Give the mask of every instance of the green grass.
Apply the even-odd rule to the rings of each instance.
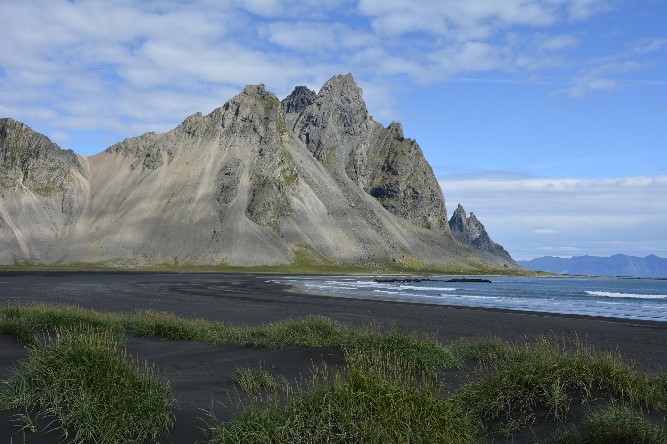
[[[275,378],[265,370],[261,369],[251,369],[240,369],[235,372],[233,376],[234,381],[241,387],[244,392],[251,394],[253,394],[261,390],[265,390],[274,391],[278,389],[278,384]]]
[[[295,258],[294,263],[256,266],[240,266],[223,263],[212,265],[200,265],[177,262],[140,266],[122,266],[118,265],[128,261],[121,258],[101,263],[83,263],[48,265],[26,262],[15,265],[0,265],[0,271],[9,272],[85,271],[126,271],[135,272],[218,273],[244,273],[317,274],[321,275],[344,274],[354,275],[375,273],[384,274],[405,274],[428,275],[432,274],[453,275],[507,275],[514,276],[537,275],[541,273],[525,270],[519,270],[501,267],[496,267],[480,262],[472,262],[464,264],[435,267],[424,264],[414,258],[403,263],[390,261],[380,262],[371,268],[365,263],[350,263],[338,262],[321,254],[308,245],[298,245],[294,252]]]
[[[120,351],[126,335],[268,348],[335,346],[343,351],[346,365],[336,369],[314,368],[312,378],[296,387],[262,369],[238,369],[233,380],[247,396],[239,396],[240,413],[233,421],[211,424],[212,442],[295,442],[441,442],[464,443],[511,438],[549,424],[560,429],[557,435],[538,437],[546,442],[638,442],[665,443],[664,419],[667,414],[667,375],[643,373],[610,353],[598,353],[582,342],[549,339],[518,345],[496,340],[443,344],[432,338],[381,331],[377,327],[350,328],[324,318],[312,317],[258,326],[232,326],[200,319],[186,319],[155,311],[129,314],[102,313],[70,306],[6,304],[0,307],[0,334],[10,334],[32,347],[31,356],[1,394],[0,408],[37,406],[45,414],[58,416],[65,429],[82,433],[109,433],[99,431],[107,421],[115,428],[109,416],[96,418],[79,414],[79,422],[73,422],[70,410],[54,413],[62,401],[42,401],[39,395],[70,392],[59,383],[87,387],[82,381],[102,380],[107,376],[85,373],[111,368],[125,380],[149,379],[158,384],[150,391],[162,393],[154,371],[129,360]],[[166,426],[166,417],[156,409],[131,407],[131,411],[144,411],[146,418]],[[41,343],[36,339],[41,332],[57,332],[56,339]],[[99,362],[89,369],[75,367],[83,356],[91,356],[84,361]],[[137,420],[149,438],[159,433]],[[95,397],[90,393],[76,396],[87,399]],[[148,398],[134,394],[120,398]],[[104,392],[103,387],[94,386],[93,392]],[[134,393],[139,389],[128,388],[123,392]],[[91,411],[89,407],[72,411]],[[104,386],[119,386],[108,381]]]
[[[535,343],[522,346],[516,346],[496,341],[483,343],[478,346],[461,345],[461,355],[476,358],[479,362],[479,368],[474,380],[459,390],[453,397],[454,401],[481,423],[487,435],[509,437],[542,421],[562,422],[568,419],[575,408],[584,406],[592,402],[614,403],[667,413],[667,380],[664,375],[654,375],[640,372],[627,365],[618,357],[608,353],[597,353],[578,341],[567,347],[554,340],[542,339]]]
[[[63,328],[31,350],[29,357],[7,383],[0,396],[0,406],[4,409],[24,409],[25,413],[20,415],[26,428],[33,429],[35,425],[29,413],[37,407],[41,417],[55,420],[64,437],[69,437],[73,443],[93,442],[100,443],[142,443],[149,439],[155,441],[170,428],[173,422],[172,403],[169,384],[159,380],[154,369],[145,364],[134,362],[123,354],[117,335],[88,326],[76,328],[69,327]]]
[[[546,442],[550,444],[599,444],[622,443],[667,444],[667,430],[663,427],[658,426],[647,421],[641,413],[626,407],[611,406],[604,409],[586,415],[580,423],[558,433]]]
[[[389,352],[353,350],[346,353],[346,369],[331,374],[326,371],[316,372],[306,387],[299,388],[284,405],[250,406],[235,420],[219,424],[213,429],[210,443],[438,443],[475,443],[480,441],[476,430],[465,414],[449,401],[440,399],[431,378],[421,369],[409,360],[397,359]]]
[[[103,313],[77,307],[42,304],[25,305],[9,304],[0,307],[0,331],[15,329],[28,338],[32,331],[49,330],[78,325],[85,325],[105,329],[119,334],[126,332],[137,337],[157,337],[169,340],[192,340],[214,345],[225,344],[258,347],[281,348],[291,346],[321,347],[330,346],[349,348],[392,350],[398,356],[413,360],[425,368],[456,365],[458,359],[451,350],[434,340],[395,333],[384,334],[372,328],[351,329],[324,318],[310,317],[304,319],[279,322],[262,326],[231,326],[201,319],[184,319],[167,313],[147,312],[132,314],[119,314]]]

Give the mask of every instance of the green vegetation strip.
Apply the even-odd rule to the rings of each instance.
[[[323,318],[310,318],[252,327],[231,326],[199,319],[185,319],[162,313],[112,314],[65,306],[11,304],[0,307],[0,334],[10,334],[31,347],[31,356],[0,394],[0,409],[35,406],[45,415],[58,417],[63,430],[70,430],[82,443],[96,435],[97,442],[139,442],[147,438],[154,439],[170,427],[168,385],[160,383],[153,370],[127,359],[120,350],[127,335],[158,337],[170,340],[192,340],[207,343],[279,348],[290,346],[338,346],[345,352],[345,366],[337,369],[315,368],[310,380],[296,387],[264,370],[239,369],[233,379],[245,396],[239,397],[241,412],[232,422],[211,422],[211,443],[316,442],[343,443],[353,442],[470,443],[496,439],[510,439],[546,424],[557,425],[557,434],[542,437],[543,442],[623,442],[666,443],[667,375],[642,373],[611,354],[597,353],[579,341],[545,339],[526,345],[514,345],[499,341],[463,342],[446,346],[434,340],[374,330],[348,328]],[[110,418],[123,418],[123,413],[88,414],[103,409],[65,397],[65,402],[56,394],[72,392],[72,387],[58,388],[61,382],[92,390],[72,397],[84,399],[142,412],[142,419],[122,419],[137,424],[141,431],[118,439],[115,430],[130,430]],[[103,387],[118,387],[125,382],[118,401],[109,402]],[[57,338],[39,342],[35,334],[54,331]],[[130,404],[138,399],[152,399],[152,406],[140,407]],[[82,356],[90,356],[79,361],[96,362],[91,368],[74,367]],[[111,369],[106,376],[93,373],[101,368]],[[458,378],[453,393],[448,387],[454,377]],[[104,384],[89,384],[99,378]],[[109,436],[108,441],[100,441],[99,436]]]
[[[372,328],[350,329],[324,318],[312,317],[299,320],[292,320],[261,326],[231,326],[201,319],[184,319],[171,314],[155,312],[144,312],[133,314],[102,313],[77,307],[41,304],[29,305],[8,304],[0,308],[0,334],[13,334],[26,345],[35,345],[34,332],[72,326],[87,325],[122,334],[126,332],[135,337],[156,337],[168,340],[192,340],[214,345],[237,345],[255,347],[282,348],[290,346],[322,347],[333,346],[348,348],[390,349],[403,358],[412,360],[422,368],[453,367],[459,362],[453,351],[434,340],[425,339],[415,336],[407,336],[396,333],[382,334]]]

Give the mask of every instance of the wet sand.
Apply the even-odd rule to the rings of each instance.
[[[496,337],[512,341],[529,341],[540,336],[579,337],[597,349],[617,351],[626,359],[649,371],[659,371],[667,368],[667,323],[645,322],[494,310],[360,300],[298,293],[288,287],[269,282],[273,276],[236,274],[98,273],[54,272],[48,273],[0,273],[0,302],[44,302],[74,305],[110,312],[163,311],[186,317],[197,317],[238,325],[256,325],[314,315],[326,317],[350,326],[375,325],[380,328],[433,335],[445,343],[467,338]],[[169,342],[153,339],[133,338],[127,347],[130,354],[155,364],[170,382],[179,405],[176,415],[176,426],[171,437],[165,437],[164,442],[194,442],[202,438],[203,410],[212,408],[225,418],[231,411],[219,403],[228,403],[234,392],[231,376],[239,368],[262,368],[293,381],[308,376],[311,364],[325,361],[334,366],[343,362],[340,352],[334,349],[312,349],[295,347],[279,350],[256,349],[232,346],[215,347],[186,341]],[[0,335],[0,379],[6,379],[27,352],[10,337]],[[15,426],[10,420],[12,412],[0,412],[0,444],[7,441]],[[14,442],[58,442],[57,436],[49,438],[14,435]]]

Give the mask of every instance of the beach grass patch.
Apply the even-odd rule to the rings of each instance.
[[[549,444],[598,444],[621,443],[667,444],[667,429],[651,423],[639,412],[624,406],[612,405],[598,411],[592,412],[585,416],[580,423],[558,432],[553,437],[545,442]]]
[[[642,373],[627,365],[618,357],[609,353],[598,353],[577,341],[573,348],[565,347],[560,341],[545,339],[521,346],[508,344],[491,346],[486,342],[476,353],[472,345],[462,353],[469,356],[476,355],[479,359],[479,368],[475,380],[463,386],[453,397],[454,401],[484,425],[485,433],[492,436],[509,437],[532,426],[539,421],[548,420],[563,422],[571,415],[573,406],[584,406],[591,402],[605,401],[667,412],[667,387],[664,382],[664,376]]]
[[[473,423],[454,403],[441,399],[429,372],[425,372],[413,363],[369,350],[346,351],[346,367],[341,371],[330,372],[314,369],[312,378],[307,385],[296,390],[283,406],[273,405],[267,406],[249,405],[242,414],[232,421],[221,423],[213,429],[211,443],[263,443],[268,442],[291,443],[313,442],[324,443],[431,443],[435,442],[460,443],[478,443],[480,438]]]
[[[169,384],[160,380],[155,369],[147,365],[132,361],[122,351],[116,333],[89,326],[69,326],[58,330],[32,349],[28,358],[6,384],[0,395],[0,409],[26,409],[21,417],[28,420],[33,409],[38,411],[38,415],[55,419],[65,438],[70,438],[73,443],[91,442],[102,443],[142,443],[148,440],[155,441],[173,425],[172,400]],[[29,421],[24,425],[33,427]]]
[[[278,384],[275,378],[267,371],[263,369],[252,369],[248,368],[246,369],[238,369],[233,375],[233,379],[246,393],[253,394],[261,390],[267,390],[274,391],[278,389]]]

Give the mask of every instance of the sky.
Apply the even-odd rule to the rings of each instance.
[[[494,239],[520,261],[541,256],[608,255],[618,254],[667,256],[667,2],[662,0],[362,0],[130,1],[0,0],[0,116],[23,121],[61,146],[90,156],[121,140],[150,131],[167,132],[195,112],[209,113],[240,92],[245,84],[263,83],[282,100],[296,85],[305,85],[316,91],[333,75],[351,73],[362,88],[370,114],[385,126],[394,120],[403,123],[405,136],[417,140],[443,188],[449,216],[459,203],[476,214]]]

